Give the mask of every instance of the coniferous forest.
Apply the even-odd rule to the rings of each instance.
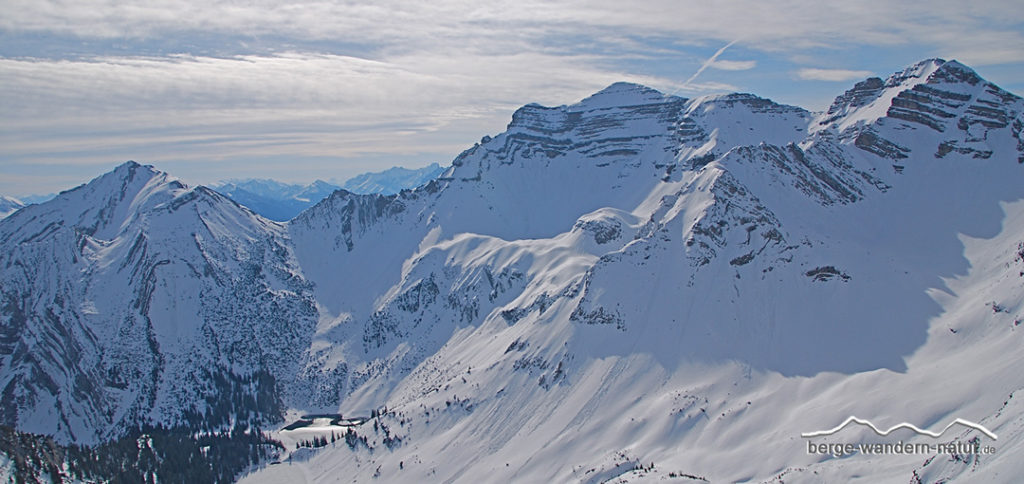
[[[13,460],[14,483],[64,482],[71,480],[79,480],[121,483],[156,483],[158,475],[160,483],[221,483],[232,482],[251,465],[277,454],[282,447],[281,443],[266,437],[260,429],[240,427],[227,431],[198,434],[187,429],[154,427],[135,429],[122,438],[93,447],[59,444],[49,437],[15,431],[9,427],[0,427],[0,452]]]

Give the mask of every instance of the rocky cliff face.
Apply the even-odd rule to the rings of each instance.
[[[818,127],[835,131],[844,139],[854,139],[857,147],[894,161],[894,166],[901,168],[900,160],[908,159],[910,147],[899,144],[899,138],[905,138],[901,131],[915,128],[915,143],[926,139],[933,144],[934,156],[941,158],[952,152],[968,155],[975,158],[987,158],[993,155],[988,136],[1008,135],[1017,142],[1017,151],[1022,150],[1019,98],[980,77],[971,69],[957,62],[934,59],[920,63],[892,76],[885,82],[875,78],[860,83],[837,99],[818,123]],[[916,127],[925,127],[929,129],[918,132]]]

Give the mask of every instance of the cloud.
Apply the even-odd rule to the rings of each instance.
[[[288,53],[262,56],[249,55],[222,58],[182,55],[163,57],[101,57],[77,60],[0,59],[0,97],[8,113],[67,119],[114,114],[127,117],[162,112],[183,116],[196,114],[212,122],[232,119],[235,111],[286,119],[325,115],[366,125],[403,119],[432,120],[430,124],[535,102],[559,104],[583,97],[617,80],[628,80],[657,86],[671,81],[650,76],[640,76],[594,67],[592,57],[520,53],[501,55],[450,55],[439,53],[397,57],[381,61],[338,55]],[[8,115],[0,123],[15,125],[49,124],[47,120],[25,116],[15,119]]]
[[[558,36],[594,39],[609,34],[673,36],[691,40],[727,42],[742,37],[747,46],[768,51],[795,50],[818,46],[842,47],[854,43],[889,47],[922,40],[935,45],[939,51],[952,51],[965,39],[993,46],[989,39],[1010,46],[1024,43],[1021,27],[1024,15],[1014,0],[997,0],[965,8],[961,1],[943,0],[918,4],[870,0],[843,3],[777,0],[759,2],[655,0],[638,5],[612,0],[550,2],[538,0],[488,4],[470,3],[459,0],[412,2],[399,0],[359,1],[307,0],[284,2],[264,0],[241,3],[229,0],[152,0],[144,6],[104,0],[84,0],[71,3],[59,0],[8,0],[0,25],[4,32],[51,32],[88,38],[157,39],[198,32],[240,36],[251,40],[271,36],[297,41],[317,39],[367,46],[381,52],[411,52],[445,46],[468,46],[485,53],[536,46]]]
[[[326,54],[289,53],[221,58],[188,55],[115,57],[109,56],[72,60],[0,58],[0,105],[5,106],[0,122],[0,165],[108,165],[111,160],[228,163],[265,158],[335,160],[388,156],[397,163],[412,158],[445,163],[484,134],[502,132],[513,110],[532,101],[555,105],[581,99],[615,81],[626,80],[656,86],[673,85],[669,79],[629,74],[595,66],[593,57],[526,53],[495,55],[437,53],[392,57],[385,61]],[[351,175],[336,160],[327,176]]]
[[[710,64],[710,67],[716,69],[730,71],[740,71],[749,70],[755,68],[757,63],[755,60],[738,61],[722,60],[716,60]]]
[[[757,2],[653,0],[634,5],[616,0],[526,0],[511,2],[363,0],[154,0],[129,5],[113,0],[6,0],[0,22],[0,146],[0,167],[38,163],[93,165],[112,159],[189,160],[239,160],[269,155],[324,160],[417,156],[444,163],[482,135],[502,131],[513,109],[528,102],[556,105],[576,101],[617,80],[635,81],[669,92],[702,93],[747,90],[799,105],[809,98],[805,90],[785,97],[776,74],[796,69],[790,59],[807,56],[800,66],[830,65],[831,57],[905,49],[908,54],[887,59],[887,68],[933,56],[956,58],[973,66],[1024,62],[1024,13],[1012,0],[995,0],[965,7],[962,1],[938,0],[922,4],[881,0],[835,3],[783,0]],[[802,79],[844,81],[866,77],[867,71],[805,68],[793,74]],[[725,49],[742,60],[722,60]],[[844,66],[866,66],[851,59]]]
[[[863,79],[872,75],[872,71],[860,70],[834,69],[808,68],[801,68],[796,73],[797,77],[804,80],[831,81],[838,82]]]

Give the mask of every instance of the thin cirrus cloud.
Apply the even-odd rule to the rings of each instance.
[[[241,3],[221,0],[154,0],[143,6],[100,0],[87,0],[71,3],[52,0],[9,0],[0,28],[6,31],[60,32],[86,37],[146,38],[174,32],[193,31],[331,39],[360,39],[388,47],[415,48],[409,41],[456,44],[475,37],[504,47],[544,32],[579,34],[595,28],[621,31],[681,34],[691,39],[729,41],[741,35],[770,49],[853,42],[881,45],[901,45],[916,37],[956,45],[956,39],[983,38],[1008,34],[1017,39],[1021,37],[1014,30],[1024,18],[1014,1],[992,1],[965,7],[962,2],[943,0],[920,4],[867,0],[840,4],[787,0],[746,3],[718,0],[699,2],[656,0],[636,5],[609,0],[556,2],[529,0],[507,4],[481,4],[459,0],[420,2],[385,0],[371,2],[311,1],[257,1]]]
[[[550,104],[581,97],[620,79],[649,84],[673,85],[668,79],[593,69],[587,56],[572,57],[527,53],[450,58],[443,55],[398,57],[386,62],[341,55],[287,53],[220,58],[186,55],[155,57],[103,57],[69,60],[29,59],[0,59],[0,100],[11,115],[0,118],[0,142],[6,147],[0,159],[29,159],[37,166],[108,166],[112,160],[135,159],[151,162],[183,162],[207,160],[219,163],[266,158],[299,159],[384,157],[394,163],[416,157],[437,160],[436,153],[456,154],[481,136],[502,130],[509,112],[531,100],[519,97],[532,86],[541,86],[539,100]],[[480,73],[465,75],[462,62],[470,62]],[[326,163],[324,178],[339,171],[337,164]]]
[[[672,80],[593,68],[587,56],[556,56],[534,53],[448,57],[440,54],[405,57],[386,62],[341,55],[286,53],[270,55],[249,55],[221,58],[185,55],[158,57],[103,57],[70,60],[0,59],[0,97],[9,112],[44,116],[6,117],[0,120],[5,129],[48,124],[45,114],[51,113],[72,121],[81,116],[144,116],[166,111],[176,114],[167,124],[195,115],[213,122],[236,111],[259,116],[298,118],[331,112],[335,119],[374,125],[390,120],[411,119],[414,124],[439,127],[453,119],[479,116],[497,109],[515,108],[525,102],[521,97],[524,89],[539,87],[535,100],[552,103],[588,93],[620,79],[671,86]],[[465,64],[479,72],[465,73]],[[185,119],[189,124],[200,119]]]
[[[796,73],[798,78],[804,80],[823,81],[842,82],[862,79],[872,75],[872,71],[860,70],[838,69],[806,68],[801,68]]]
[[[40,165],[90,169],[128,159],[185,165],[204,181],[202,159],[218,166],[219,174],[237,166],[238,176],[288,177],[294,171],[273,160],[308,164],[308,169],[344,178],[360,160],[409,165],[448,161],[482,135],[502,131],[513,109],[530,102],[552,105],[571,103],[617,80],[633,81],[684,96],[743,90],[814,109],[835,95],[822,81],[847,82],[896,69],[929,56],[952,57],[975,67],[1000,64],[1002,74],[1020,82],[1024,40],[1024,12],[1013,1],[995,0],[979,5],[943,0],[920,4],[867,0],[837,4],[794,0],[754,2],[654,0],[633,5],[614,0],[523,1],[498,3],[440,0],[435,2],[310,0],[306,1],[154,0],[135,5],[109,0],[7,0],[0,21],[0,139],[0,194],[14,190],[53,191],[64,186],[30,188],[5,182],[14,179],[34,180]],[[839,58],[844,69],[825,69]]]

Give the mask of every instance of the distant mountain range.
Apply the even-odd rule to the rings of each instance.
[[[271,220],[280,221],[287,221],[302,211],[312,206],[339,188],[338,186],[319,180],[308,185],[288,184],[268,179],[248,179],[228,181],[213,184],[209,187]]]
[[[394,167],[381,172],[373,172],[360,174],[339,185],[321,180],[317,180],[309,184],[289,184],[270,179],[244,179],[226,180],[209,185],[211,188],[267,218],[276,221],[287,221],[328,196],[336,190],[343,189],[356,194],[378,194],[389,195],[420,186],[440,175],[444,169],[436,162],[425,167],[417,169]],[[20,200],[12,197],[0,196],[0,218],[4,218],[23,206],[47,201],[57,196],[55,194],[25,196]]]
[[[401,190],[414,188],[422,185],[434,179],[445,170],[438,163],[433,163],[425,167],[417,169],[411,169],[400,167],[394,167],[381,172],[366,173],[355,176],[343,183],[341,188],[356,194],[375,194],[390,195],[399,193]]]
[[[516,110],[504,132],[481,139],[424,184],[393,194],[360,194],[323,185],[304,191],[255,180],[218,189],[307,202],[330,193],[286,222],[271,221],[217,190],[185,184],[167,173],[132,162],[0,221],[0,462],[0,469],[44,476],[77,472],[105,481],[144,464],[162,481],[189,481],[183,473],[206,465],[247,482],[663,482],[1011,482],[1024,473],[1024,325],[1024,101],[957,62],[931,58],[886,77],[859,81],[819,114],[742,92],[685,99],[636,84],[616,83],[574,104],[551,107],[531,103]],[[887,429],[902,421],[924,430],[963,420],[980,426],[950,428],[943,438],[999,448],[985,456],[937,451],[916,455],[836,455],[809,450],[818,429],[835,429],[834,442],[873,443],[885,438],[860,425],[834,427],[851,414]],[[938,443],[897,426],[888,442]],[[101,462],[105,447],[85,455],[74,443],[120,448],[118,460]],[[247,442],[231,459],[212,456],[230,444]]]
[[[56,193],[51,193],[47,194],[36,194],[20,197],[21,202],[22,202],[26,205],[40,203],[50,200],[56,196]]]
[[[263,216],[276,221],[287,221],[325,198],[336,190],[342,189],[359,194],[379,194],[388,195],[419,186],[438,176],[444,169],[436,163],[419,169],[411,169],[396,167],[381,172],[360,174],[339,185],[319,180],[307,185],[284,183],[268,179],[229,180],[213,184],[210,187]]]
[[[15,211],[27,205],[45,202],[55,197],[57,194],[52,194],[40,195],[31,195],[19,198],[0,195],[0,219],[7,217]]]

